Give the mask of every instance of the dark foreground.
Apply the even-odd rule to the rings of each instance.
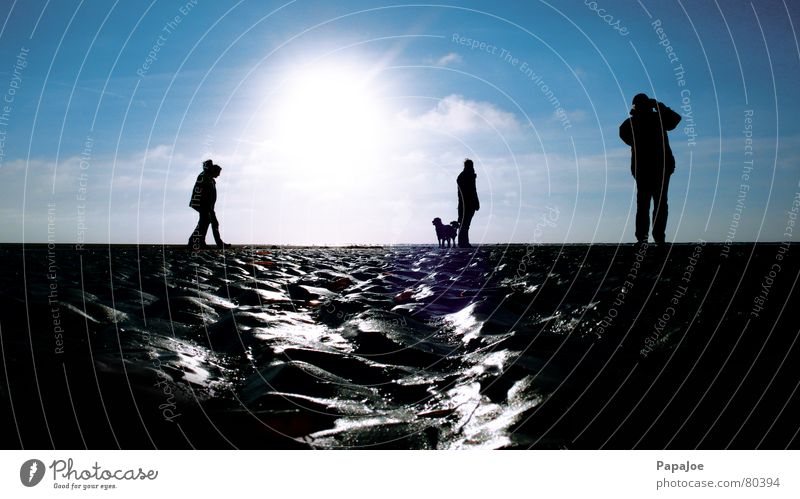
[[[0,419],[3,448],[587,448],[781,448],[797,446],[798,382],[798,247],[775,244],[720,246],[674,245],[669,252],[625,246],[500,246],[446,251],[431,247],[282,249],[240,249],[192,253],[178,248],[120,247],[86,249],[0,246],[4,270],[0,274],[0,343],[4,363],[0,375]]]

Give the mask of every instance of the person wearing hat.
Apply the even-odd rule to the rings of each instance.
[[[636,238],[638,243],[647,243],[650,230],[650,209],[651,199],[653,204],[652,221],[652,237],[657,244],[664,244],[668,212],[667,197],[670,177],[675,170],[675,160],[670,147],[667,132],[675,129],[681,119],[680,115],[662,103],[650,98],[641,92],[633,98],[633,105],[630,111],[631,116],[622,123],[619,129],[620,138],[631,148],[631,172],[636,182],[637,189]]]
[[[189,206],[199,212],[199,221],[189,240],[189,248],[196,250],[206,248],[205,240],[209,225],[211,225],[213,236],[218,248],[230,248],[231,245],[222,241],[219,230],[219,223],[214,210],[217,196],[215,178],[219,176],[222,168],[210,159],[203,162],[203,170],[198,176],[192,194]]]

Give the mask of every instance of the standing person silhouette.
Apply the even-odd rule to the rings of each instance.
[[[471,222],[475,212],[479,210],[480,206],[476,188],[476,179],[477,175],[474,171],[473,161],[465,158],[463,171],[457,176],[458,194],[458,222],[459,226],[458,239],[458,246],[461,248],[468,248],[472,247],[469,241],[469,230]]]
[[[217,197],[215,178],[219,176],[222,168],[210,159],[203,162],[203,170],[198,176],[195,184],[189,206],[199,212],[199,221],[189,240],[189,248],[196,250],[206,248],[205,240],[209,224],[211,225],[214,239],[218,248],[228,248],[232,246],[222,241],[219,230],[219,223],[214,210]]]
[[[650,229],[650,219],[649,212],[651,198],[653,202],[653,221],[652,236],[657,244],[664,244],[668,212],[667,197],[670,177],[675,168],[675,160],[670,147],[667,132],[675,129],[681,119],[680,115],[662,103],[650,98],[641,92],[633,98],[633,106],[630,112],[631,116],[622,123],[619,129],[620,138],[631,147],[631,172],[636,181],[637,191],[636,238],[638,243],[647,243]]]

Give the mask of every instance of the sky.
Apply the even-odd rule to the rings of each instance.
[[[800,50],[795,32],[800,6],[780,0],[738,1],[466,1],[443,4],[404,4],[393,1],[89,1],[3,0],[0,13],[0,242],[185,244],[198,218],[188,205],[194,181],[207,157],[222,165],[216,210],[224,240],[236,244],[391,244],[436,243],[432,218],[457,219],[456,178],[466,157],[474,160],[481,206],[472,223],[473,243],[626,243],[634,240],[635,186],[630,173],[630,149],[617,136],[635,94],[645,92],[680,113],[683,121],[669,135],[677,167],[670,183],[668,241],[792,241],[793,206],[800,190],[800,127],[797,84],[800,79]]]

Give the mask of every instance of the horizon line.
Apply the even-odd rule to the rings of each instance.
[[[373,248],[396,247],[417,247],[422,246],[439,247],[438,243],[358,243],[324,244],[268,243],[247,243],[245,244],[232,244],[231,249],[266,248]],[[0,246],[33,246],[80,249],[93,249],[101,247],[126,247],[157,247],[189,249],[185,243],[161,243],[155,242],[133,243],[128,242],[102,243],[81,243],[63,242],[59,243],[41,242],[0,242]],[[637,245],[635,241],[617,242],[490,242],[473,244],[473,249],[483,247],[512,246],[574,246],[578,245],[589,246],[597,245],[610,246],[628,246]],[[715,241],[696,240],[692,241],[676,241],[666,243],[672,245],[686,245],[702,243],[713,245],[729,245],[781,244],[798,245],[800,241],[782,240],[738,241]],[[206,249],[211,250],[220,249],[211,243]],[[656,242],[648,242],[648,246],[657,246]],[[443,249],[471,249],[454,247]]]

